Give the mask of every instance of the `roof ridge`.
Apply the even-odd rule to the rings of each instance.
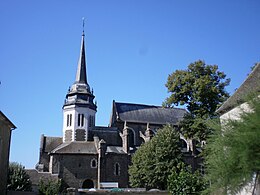
[[[243,94],[243,90],[245,90],[249,88],[249,87],[251,88],[250,84],[256,75],[257,78],[257,71],[259,71],[260,73],[260,63],[257,63],[253,70],[250,72],[241,84],[233,94],[224,102],[222,104],[216,111],[217,113],[221,113],[232,109],[233,106],[238,104],[238,101],[242,101],[241,103],[245,101],[242,99],[250,94]],[[235,100],[236,102],[229,105],[228,104],[228,103],[233,100],[233,101]],[[240,97],[240,95],[241,93],[244,97]],[[254,90],[256,89],[252,89],[252,92],[256,91]],[[248,85],[250,86],[247,86]],[[237,96],[239,97],[236,97]]]
[[[120,104],[128,104],[132,105],[147,106],[154,107],[166,109],[174,109],[187,110],[185,108],[171,107],[166,107],[154,105],[146,104],[132,103],[117,102],[115,100],[115,104],[119,103]]]
[[[122,102],[116,102],[115,100],[115,103],[124,104],[138,105],[150,106],[159,107],[157,106],[148,104],[150,105],[147,104],[139,103],[130,103],[126,102],[128,103]]]

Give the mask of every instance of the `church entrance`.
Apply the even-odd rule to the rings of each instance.
[[[87,189],[94,188],[94,182],[92,180],[88,179],[87,179],[83,182],[82,187],[83,188]]]

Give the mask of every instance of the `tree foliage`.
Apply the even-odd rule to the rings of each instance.
[[[25,169],[25,167],[20,164],[15,162],[11,162],[9,165],[8,176],[7,186],[7,190],[12,191],[30,191],[32,190],[31,186],[32,186],[29,176],[26,172]]]
[[[210,118],[214,118],[216,109],[229,97],[229,94],[225,91],[225,87],[230,83],[230,79],[226,79],[226,75],[222,72],[218,71],[218,65],[206,65],[204,61],[199,60],[189,65],[187,70],[177,70],[168,76],[168,79],[166,85],[168,91],[171,95],[167,98],[163,104],[169,107],[175,105],[186,105],[189,112],[184,118],[180,126],[182,126],[181,132],[185,137],[192,138],[197,138],[200,140],[205,140],[208,136],[212,130],[206,125],[206,120]]]
[[[39,191],[38,189],[39,195],[56,195],[60,194],[60,193],[62,190],[62,184],[61,180],[56,180],[58,181],[52,180],[48,180],[46,181],[40,180],[39,185]]]
[[[150,141],[144,144],[137,150],[132,159],[132,164],[129,169],[130,178],[130,182],[132,187],[143,187],[149,189],[153,188],[157,188],[162,190],[167,189],[167,181],[168,177],[171,173],[173,168],[176,167],[181,160],[181,153],[179,145],[180,141],[179,134],[174,128],[168,125],[161,129],[160,129],[155,137]]]
[[[168,189],[171,193],[172,194],[184,195],[191,194],[197,195],[202,193],[202,191],[206,189],[207,185],[207,183],[201,174],[197,171],[193,173],[192,172],[190,167],[188,167],[183,163],[179,163],[178,165],[172,172],[168,179]]]
[[[164,128],[159,130],[155,137],[150,141],[144,144],[137,150],[132,159],[132,164],[129,169],[130,178],[130,182],[132,187],[140,187],[149,189],[154,188],[164,190],[168,189],[174,194],[190,194],[190,192],[199,194],[205,187],[205,183],[202,176],[198,172],[192,173],[190,167],[186,165],[183,161],[180,145],[180,137],[178,132],[170,125],[166,125]]]
[[[211,183],[211,192],[221,188],[225,194],[228,191],[233,194],[241,190],[246,185],[254,180],[255,176],[259,177],[260,169],[260,102],[258,98],[248,103],[254,112],[242,112],[240,120],[229,120],[225,122],[221,129],[218,125],[213,136],[210,138],[206,147],[206,158],[207,176]]]
[[[199,60],[189,65],[187,70],[178,70],[169,75],[167,81],[166,86],[171,94],[166,100],[165,103],[166,106],[179,105],[187,105],[187,108],[191,114],[197,116],[201,117],[208,116],[210,117],[215,115],[215,112],[219,105],[227,99],[229,95],[225,90],[225,88],[229,83],[231,79],[225,79],[226,75],[222,72],[218,71],[218,65],[206,65],[204,61]]]
[[[183,135],[187,138],[192,139],[192,138],[196,138],[201,141],[204,140],[206,140],[209,135],[211,134],[212,130],[208,124],[208,120],[198,117],[193,116],[190,114],[186,114],[180,124],[181,129],[180,130]]]

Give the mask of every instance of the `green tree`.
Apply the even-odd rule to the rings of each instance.
[[[39,185],[39,195],[56,195],[60,194],[60,193],[62,190],[62,185],[61,180],[57,180],[57,181],[49,179],[49,180],[46,181],[40,180]]]
[[[167,183],[168,177],[171,173],[173,168],[176,167],[181,160],[182,156],[180,148],[180,141],[179,134],[174,128],[167,124],[163,129],[158,130],[157,135],[150,141],[144,144],[137,150],[132,159],[132,165],[129,167],[130,181],[132,187],[143,187],[149,189],[153,188],[157,188],[162,190],[167,189]]]
[[[197,195],[202,193],[202,191],[206,189],[207,185],[207,183],[201,174],[197,171],[193,173],[192,172],[190,167],[188,167],[183,163],[179,163],[178,165],[172,172],[168,179],[168,189],[171,193],[172,194],[184,195],[191,194]]]
[[[250,182],[256,183],[259,177],[260,169],[260,102],[259,97],[249,102],[250,107],[252,108],[253,112],[242,112],[240,120],[229,120],[225,122],[224,126],[216,125],[215,132],[210,138],[206,147],[206,158],[207,176],[211,183],[210,191],[213,192],[221,188],[224,194],[228,192],[233,194],[239,191]]]
[[[25,169],[25,167],[20,164],[15,162],[11,162],[9,165],[8,179],[7,184],[7,190],[12,191],[30,191],[32,190],[31,186],[32,186],[29,176],[26,172]]]
[[[204,140],[206,140],[209,134],[210,135],[212,131],[212,130],[207,123],[209,122],[207,121],[209,120],[198,117],[196,117],[190,114],[186,114],[183,119],[180,123],[180,131],[185,137],[190,139],[195,138],[196,138],[201,141]]]
[[[189,112],[184,118],[180,125],[182,127],[181,132],[185,137],[190,138],[197,138],[200,140],[205,140],[211,132],[205,121],[216,116],[215,111],[229,96],[225,89],[226,86],[229,85],[230,79],[226,79],[226,75],[222,72],[218,71],[218,65],[206,65],[204,61],[199,60],[189,65],[187,70],[177,70],[168,76],[166,86],[170,95],[165,101],[163,105],[168,107],[182,105],[186,105]]]
[[[210,117],[215,116],[215,112],[219,105],[226,100],[230,96],[225,90],[225,86],[229,85],[230,79],[225,79],[226,75],[222,72],[218,71],[218,65],[206,65],[204,61],[199,60],[189,65],[187,70],[178,70],[169,75],[166,85],[170,94],[171,92],[170,98],[169,96],[163,104],[167,106],[180,105],[186,105],[189,112],[193,115],[202,117],[206,116]]]

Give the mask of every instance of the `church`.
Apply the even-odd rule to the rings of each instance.
[[[95,95],[88,84],[85,53],[84,30],[83,32],[81,42],[80,54],[77,69],[75,82],[71,86],[67,92],[63,107],[63,128],[61,137],[41,136],[39,160],[36,166],[36,170],[29,172],[32,179],[48,177],[62,179],[67,186],[78,189],[81,188],[111,188],[115,187],[124,188],[130,187],[129,182],[128,167],[131,163],[131,157],[141,144],[150,140],[162,126],[168,123],[177,127],[180,122],[187,111],[180,108],[165,108],[158,106],[139,104],[117,102],[113,100],[110,122],[108,126],[96,126],[95,121],[97,106],[94,102]],[[190,142],[186,140],[181,136],[182,142],[182,150],[187,161],[192,165],[196,160]]]

